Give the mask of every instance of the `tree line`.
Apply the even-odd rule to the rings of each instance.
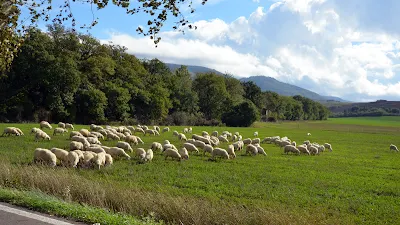
[[[184,65],[173,72],[162,62],[157,59],[141,60],[127,53],[126,48],[111,44],[102,44],[90,35],[77,33],[58,24],[52,24],[47,26],[47,33],[32,27],[28,32],[18,54],[15,58],[8,73],[0,79],[0,120],[4,122],[38,121],[45,120],[52,122],[63,121],[82,124],[97,123],[103,124],[115,121],[131,124],[138,123],[150,124],[154,123],[176,125],[219,125],[223,123],[229,126],[248,126],[259,119],[272,121],[281,120],[326,120],[329,114],[328,109],[319,103],[300,96],[286,97],[273,92],[262,92],[260,88],[252,82],[242,82],[230,75],[218,75],[214,73],[200,73],[192,76]]]

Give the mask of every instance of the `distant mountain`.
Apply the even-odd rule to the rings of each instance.
[[[216,70],[205,67],[200,66],[186,65],[188,69],[192,76],[193,76],[197,73],[202,73],[213,72],[220,75],[222,75],[224,74]],[[181,67],[181,65],[179,64],[165,63],[169,68],[172,72],[173,71]]]
[[[271,77],[261,76],[253,76],[251,77],[239,79],[242,81],[252,81],[260,87],[262,91],[270,91],[275,92],[281,95],[288,96],[300,95],[308,98],[322,103],[327,102],[349,102],[338,97],[330,96],[322,96],[316,93],[297,86],[282,82],[279,81]]]
[[[277,93],[281,95],[288,96],[300,95],[325,104],[329,105],[333,103],[345,102],[349,102],[338,97],[332,96],[322,96],[316,93],[297,86],[282,82],[279,81],[271,77],[261,76],[253,76],[246,78],[241,78],[240,81],[252,81],[261,88],[262,91],[272,91]],[[213,72],[220,75],[225,74],[213,69],[201,66],[186,65],[188,69],[192,76],[193,76],[197,73]],[[182,65],[178,64],[166,63],[170,70],[173,71],[179,68]]]

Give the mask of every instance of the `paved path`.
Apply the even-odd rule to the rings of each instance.
[[[63,219],[54,217],[44,214],[25,209],[23,208],[0,202],[0,225],[84,225],[84,223],[73,222]]]

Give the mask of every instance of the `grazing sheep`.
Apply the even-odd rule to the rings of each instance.
[[[398,152],[399,152],[399,151],[396,145],[391,144],[390,147],[390,151],[393,151],[391,150]]]
[[[133,151],[133,150],[129,143],[121,141],[119,141],[116,146],[117,147],[124,149],[126,151],[128,151],[132,153]]]
[[[293,140],[291,144],[296,147],[297,143],[294,141]]]
[[[211,135],[212,136],[218,137],[218,131],[213,131]]]
[[[293,146],[290,141],[281,141],[279,144],[280,148],[287,146],[285,145],[289,145]]]
[[[258,137],[258,131],[257,131],[255,132],[254,133],[254,137]]]
[[[288,154],[290,152],[300,155],[300,152],[298,148],[292,145],[287,145],[285,146],[284,147],[284,153]]]
[[[105,152],[103,153],[99,153],[94,156],[91,161],[93,166],[96,166],[100,171],[101,166],[104,166],[106,161],[106,154]]]
[[[107,133],[106,137],[107,135],[107,140],[118,140],[119,142],[120,138],[119,136],[115,134],[110,132],[111,133]]]
[[[307,136],[311,136],[311,133],[307,133]]]
[[[138,127],[136,128],[134,133],[139,132],[143,133],[145,136],[145,132],[142,128]]]
[[[62,134],[64,137],[64,133],[69,132],[67,130],[63,128],[62,128],[59,127],[55,128],[53,132],[53,136],[55,136],[57,134]]]
[[[267,154],[264,149],[264,148],[258,145],[256,147],[258,151],[258,154],[263,154],[261,155],[267,156]]]
[[[173,149],[177,151],[177,147],[176,149],[175,145],[171,144],[164,144],[163,147],[163,153],[166,149],[170,148]]]
[[[16,130],[19,134],[19,136],[23,136],[24,134],[20,128],[14,127],[10,127]]]
[[[111,155],[107,153],[105,155],[105,162],[104,166],[106,167],[112,165],[113,163],[113,159]]]
[[[86,151],[90,151],[96,153],[106,153],[103,147],[99,146],[91,146],[87,148]]]
[[[167,132],[171,131],[170,130],[170,128],[169,127],[165,127],[164,129],[163,127],[162,133]]]
[[[83,143],[76,141],[71,141],[69,147],[70,147],[70,151],[77,150],[84,150],[84,146]]]
[[[124,150],[124,149],[116,147],[107,148],[106,149],[104,145],[103,148],[103,149],[114,158],[122,157],[126,157],[129,160],[131,158]]]
[[[215,159],[217,157],[228,159],[229,159],[229,155],[228,153],[225,149],[219,148],[214,148],[211,155],[212,159]]]
[[[251,144],[255,145],[253,144],[260,144],[260,138],[256,138],[252,140],[251,143]]]
[[[59,122],[58,125],[59,128],[61,128],[65,129],[66,128],[66,124],[62,122]]]
[[[81,129],[79,132],[85,137],[88,137],[90,133],[89,130],[85,129]]]
[[[237,151],[238,151],[242,150],[244,145],[243,141],[236,141],[238,142],[234,142],[232,145],[234,146],[234,150]]]
[[[203,148],[206,146],[206,143],[202,142],[204,141],[197,140],[193,140],[195,141],[191,144],[194,144],[196,147]]]
[[[59,159],[61,165],[67,165],[68,163],[68,154],[69,152],[63,149],[57,148],[53,148],[49,150],[56,155],[57,159]]]
[[[331,153],[333,149],[332,148],[331,144],[328,143],[324,143],[324,146],[327,150],[328,148]]]
[[[202,136],[205,137],[203,136],[208,136],[209,135],[207,131],[202,131]]]
[[[206,152],[210,153],[212,156],[212,153],[214,149],[211,145],[205,144],[205,146],[203,148],[203,154],[204,156]]]
[[[55,167],[56,165],[57,158],[55,154],[50,151],[51,150],[40,148],[36,148],[34,151],[34,158],[33,162],[36,163],[43,163],[48,165],[52,167]]]
[[[67,159],[67,166],[75,168],[79,162],[80,158],[77,152],[71,151],[72,152],[68,152]],[[82,155],[83,157],[83,152]]]
[[[40,129],[46,128],[51,129],[52,129],[52,126],[46,121],[41,121],[39,125],[40,125]]]
[[[90,147],[90,143],[87,139],[87,138],[80,136],[74,136],[70,139],[73,141],[77,141],[82,143],[85,149],[89,147]]]
[[[247,138],[243,140],[243,143],[247,145],[250,144],[251,144],[252,140],[251,138]]]
[[[79,136],[83,137],[83,135],[77,131],[71,131],[70,136],[71,139],[73,136]]]
[[[166,161],[168,157],[171,157],[172,161],[174,158],[177,159],[179,161],[181,161],[181,157],[182,158],[178,151],[174,149],[170,148],[167,148],[164,152],[165,159]]]
[[[35,128],[32,128],[30,134],[35,134],[39,132],[43,132],[41,129],[37,128],[33,127]]]
[[[228,145],[228,147],[227,151],[230,156],[232,156],[232,158],[236,158],[235,150],[233,145],[231,144],[232,145]]]
[[[188,128],[184,128],[183,131],[183,133],[188,133]]]
[[[179,149],[178,153],[180,154],[182,159],[187,159],[185,160],[189,159],[189,155],[188,151],[185,147],[181,147],[183,148]]]
[[[200,153],[199,152],[199,151],[196,147],[196,146],[190,143],[184,143],[183,146],[186,150],[187,148],[187,151],[192,152]]]
[[[149,130],[145,130],[145,134],[149,134],[149,137],[151,135],[155,136],[156,134],[154,130],[148,129]]]
[[[186,134],[181,133],[178,135],[178,139],[180,140],[187,141],[187,139],[185,135]]]
[[[90,132],[91,137],[93,135],[99,139],[105,140],[103,139],[105,139],[103,134],[100,133],[95,131],[91,131],[93,132]]]
[[[65,123],[65,127],[66,129],[70,129],[74,130],[74,126],[73,125],[69,123]]]
[[[160,151],[160,153],[163,149],[163,147],[161,143],[157,142],[153,142],[151,146],[151,149],[154,151]]]
[[[132,135],[128,136],[126,136],[125,139],[126,142],[131,143],[135,145],[138,145],[138,140],[136,136]]]
[[[302,145],[298,145],[300,146],[297,146],[297,149],[302,153],[310,155],[310,153],[306,146]]]
[[[218,135],[218,140],[222,142],[228,143],[229,141],[225,136],[221,135],[219,137]]]
[[[19,136],[21,135],[19,131],[13,127],[9,127],[5,128],[2,135],[0,136],[3,136],[8,135],[8,136],[12,135]]]
[[[137,148],[135,152],[135,157],[136,157],[141,161],[145,161],[146,155],[146,151],[142,148]]]
[[[42,131],[43,132],[39,132],[35,134],[35,140],[36,142],[40,140],[38,139],[47,140],[51,140],[50,136],[44,132]]]
[[[174,132],[173,130],[173,136],[178,136],[179,134],[179,132],[175,130]]]
[[[249,154],[248,153],[253,156],[257,155],[258,154],[258,150],[256,146],[252,144],[248,144],[246,147],[246,151],[245,154]]]
[[[314,155],[319,154],[318,149],[318,148],[311,144],[308,144],[307,147],[308,151],[309,149],[310,154]]]
[[[136,137],[139,143],[144,144],[144,143],[140,137]]]
[[[193,131],[192,127],[190,127],[189,126],[188,133],[192,133]]]

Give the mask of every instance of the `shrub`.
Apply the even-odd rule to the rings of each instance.
[[[260,118],[259,112],[256,106],[252,102],[248,101],[245,101],[240,104],[234,107],[229,111],[223,114],[222,117],[222,122],[226,124],[227,126],[238,127],[247,127]]]

